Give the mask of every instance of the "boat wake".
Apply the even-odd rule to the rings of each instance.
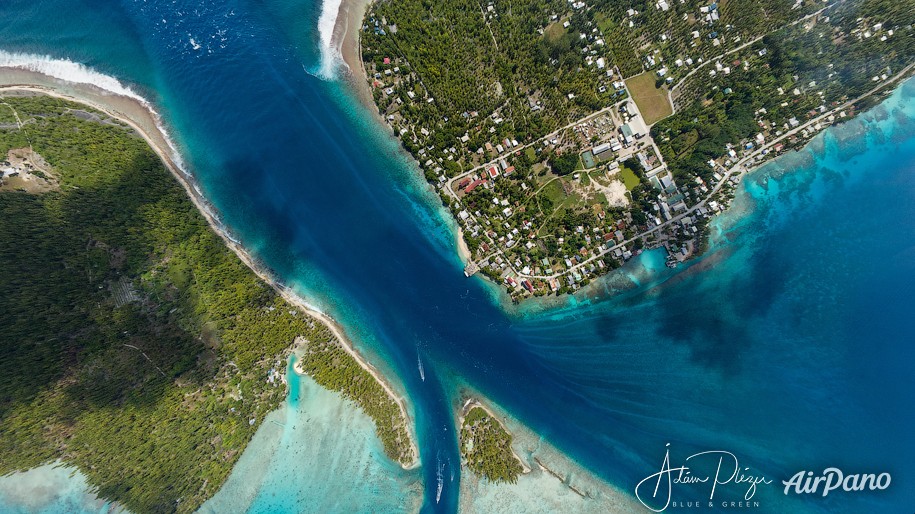
[[[436,475],[437,480],[436,503],[437,505],[440,501],[440,500],[444,485],[444,473],[445,463],[439,459]]]
[[[417,351],[418,370],[422,381],[424,382],[425,380],[425,376],[424,369],[421,357],[418,350]]]

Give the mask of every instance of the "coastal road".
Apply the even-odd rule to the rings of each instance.
[[[605,113],[617,108],[629,98],[606,107],[567,124],[542,137],[531,142],[512,149],[512,152],[502,155],[495,159],[475,167],[454,177],[447,182],[445,187],[448,192],[453,198],[458,199],[451,185],[479,171],[498,164],[499,160],[515,152],[522,151],[526,149],[537,145],[575,126],[586,122]]]
[[[633,97],[624,81],[627,98],[613,104],[567,124],[542,137],[513,149],[515,152],[524,150],[530,147],[540,144],[544,141],[554,137],[564,131],[586,122],[608,112],[612,111]],[[446,182],[444,188],[452,199],[460,203],[460,200],[453,189],[452,185],[480,170],[493,166],[498,166],[498,161],[505,156],[501,156],[496,159],[475,167],[454,177]],[[652,146],[659,161],[659,168],[666,169],[666,165],[659,149],[653,140],[649,137]],[[496,253],[505,257],[498,243],[486,234],[487,240],[497,249]],[[474,214],[467,210],[469,219],[477,225],[482,227]],[[632,101],[630,105],[635,111],[635,116],[642,116],[636,103]],[[637,152],[634,146],[626,157],[630,157]],[[546,184],[543,185],[530,198],[536,195]],[[509,263],[508,265],[516,274],[520,275]],[[590,170],[579,170],[579,172],[586,172]],[[616,68],[616,72],[618,75],[620,69]],[[621,155],[618,161],[624,160]]]
[[[828,117],[849,108],[856,103],[873,95],[886,87],[895,83],[915,68],[915,64],[911,64],[900,72],[862,95],[822,114],[770,141],[745,157],[732,166],[712,189],[706,197],[692,207],[657,226],[645,231],[610,248],[606,248],[595,254],[590,258],[560,273],[549,275],[526,275],[518,273],[520,278],[549,280],[560,277],[578,269],[612,251],[623,248],[638,239],[652,234],[691,215],[710,201],[735,174],[739,179],[754,167],[746,167],[746,165],[762,156],[762,152],[801,131],[825,120],[827,125],[833,123],[828,121]]]
[[[689,72],[668,91],[668,100],[676,113],[676,107],[673,96],[674,92],[684,84],[691,77],[697,72],[710,63],[718,61],[726,56],[744,49],[754,44],[769,35],[807,20],[818,15],[826,9],[838,4],[841,0],[822,8],[815,12],[798,19],[791,23],[757,37],[737,47],[704,61]]]

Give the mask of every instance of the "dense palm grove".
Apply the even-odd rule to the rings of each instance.
[[[503,286],[512,299],[574,292],[647,250],[663,248],[671,268],[705,251],[709,220],[727,208],[745,174],[773,157],[801,148],[828,126],[849,119],[889,94],[900,81],[913,74],[915,59],[915,7],[910,0],[604,0],[552,1],[380,0],[369,7],[362,29],[362,56],[377,109],[456,218],[470,253],[465,274],[481,273]]]
[[[460,429],[460,442],[462,455],[469,469],[476,474],[494,482],[504,482],[515,483],[523,470],[521,465],[511,449],[512,437],[504,428],[499,421],[495,419],[482,407],[474,406],[467,412]]]
[[[384,58],[392,59],[402,67],[395,73],[405,81],[390,96],[381,89],[375,89],[375,100],[386,107],[397,100],[398,112],[414,130],[402,134],[402,142],[415,154],[425,146],[434,146],[429,155],[438,158],[446,148],[464,146],[474,151],[486,142],[511,137],[527,141],[543,135],[570,120],[611,104],[616,92],[610,87],[599,89],[609,78],[586,67],[582,50],[589,42],[579,38],[575,30],[565,30],[560,22],[552,21],[553,29],[543,31],[551,22],[549,12],[565,12],[567,2],[560,0],[545,0],[499,5],[498,16],[485,10],[480,3],[463,0],[432,2],[417,0],[382,1],[372,6],[366,20],[367,30],[363,31],[363,57],[370,67],[380,72],[385,68]],[[461,158],[441,163],[451,175],[460,170]],[[587,21],[582,15],[570,18],[574,28],[585,31]],[[428,138],[418,135],[421,126],[432,131]],[[493,122],[490,116],[505,118],[508,122],[504,124]],[[459,140],[466,132],[470,140],[464,145]],[[436,175],[427,173],[431,181]]]
[[[389,456],[406,462],[413,459],[398,406],[335,341],[327,327],[288,304],[225,246],[145,142],[115,120],[85,107],[44,96],[0,96],[0,161],[13,149],[32,149],[51,167],[35,174],[52,177],[56,190],[35,194],[5,186],[0,189],[0,391],[0,475],[59,459],[77,465],[104,498],[116,500],[135,512],[191,512],[218,490],[267,413],[279,406],[286,393],[283,380],[288,352],[297,336],[306,340],[303,364],[321,385],[344,392],[375,419]]]
[[[875,86],[874,76],[897,73],[912,62],[915,55],[915,3],[890,0],[843,1],[823,13],[829,16],[828,22],[788,27],[766,36],[754,44],[728,58],[727,64],[737,63],[727,76],[720,73],[713,77],[706,73],[697,74],[684,85],[695,102],[654,126],[652,133],[676,177],[688,180],[698,177],[710,183],[714,170],[706,162],[725,156],[729,146],[735,146],[768,128],[790,127],[792,119],[804,121],[820,113],[820,106],[830,108],[860,96]],[[797,137],[789,146],[801,146],[808,138]],[[870,105],[873,100],[855,107],[863,108]]]
[[[399,407],[383,389],[377,380],[365,369],[361,366],[332,338],[322,337],[308,343],[301,357],[302,370],[324,387],[339,392],[346,398],[356,403],[375,421],[377,433],[382,441],[386,454],[392,459],[404,465],[412,464],[417,457],[411,444],[404,419]]]

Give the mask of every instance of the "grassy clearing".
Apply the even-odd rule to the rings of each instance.
[[[544,38],[548,41],[553,42],[557,41],[566,33],[566,29],[562,26],[562,20],[554,22],[547,26],[544,32]]]
[[[654,72],[648,71],[630,78],[625,81],[634,100],[644,118],[646,124],[651,125],[660,120],[672,114],[673,110],[667,95],[667,89],[663,87],[659,89],[655,87],[656,76]]]
[[[555,206],[557,206],[566,200],[567,196],[562,187],[560,180],[555,180],[546,186],[539,194],[547,199]]]
[[[620,176],[628,191],[630,191],[640,183],[640,181],[633,171],[623,166],[620,170]]]
[[[595,20],[597,23],[600,30],[605,33],[612,31],[615,27],[612,20],[602,13],[597,13],[595,16]]]

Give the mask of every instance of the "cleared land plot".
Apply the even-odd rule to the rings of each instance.
[[[625,185],[627,190],[631,190],[637,186],[640,182],[639,178],[636,175],[633,171],[626,167],[621,167],[620,172],[620,177]]]
[[[649,71],[625,80],[629,90],[647,125],[651,125],[660,120],[672,114],[673,110],[668,98],[666,88],[656,89],[655,84],[656,76],[654,72]]]
[[[567,32],[561,23],[565,20],[559,20],[547,26],[544,32],[544,37],[549,41],[553,42],[557,41]]]

